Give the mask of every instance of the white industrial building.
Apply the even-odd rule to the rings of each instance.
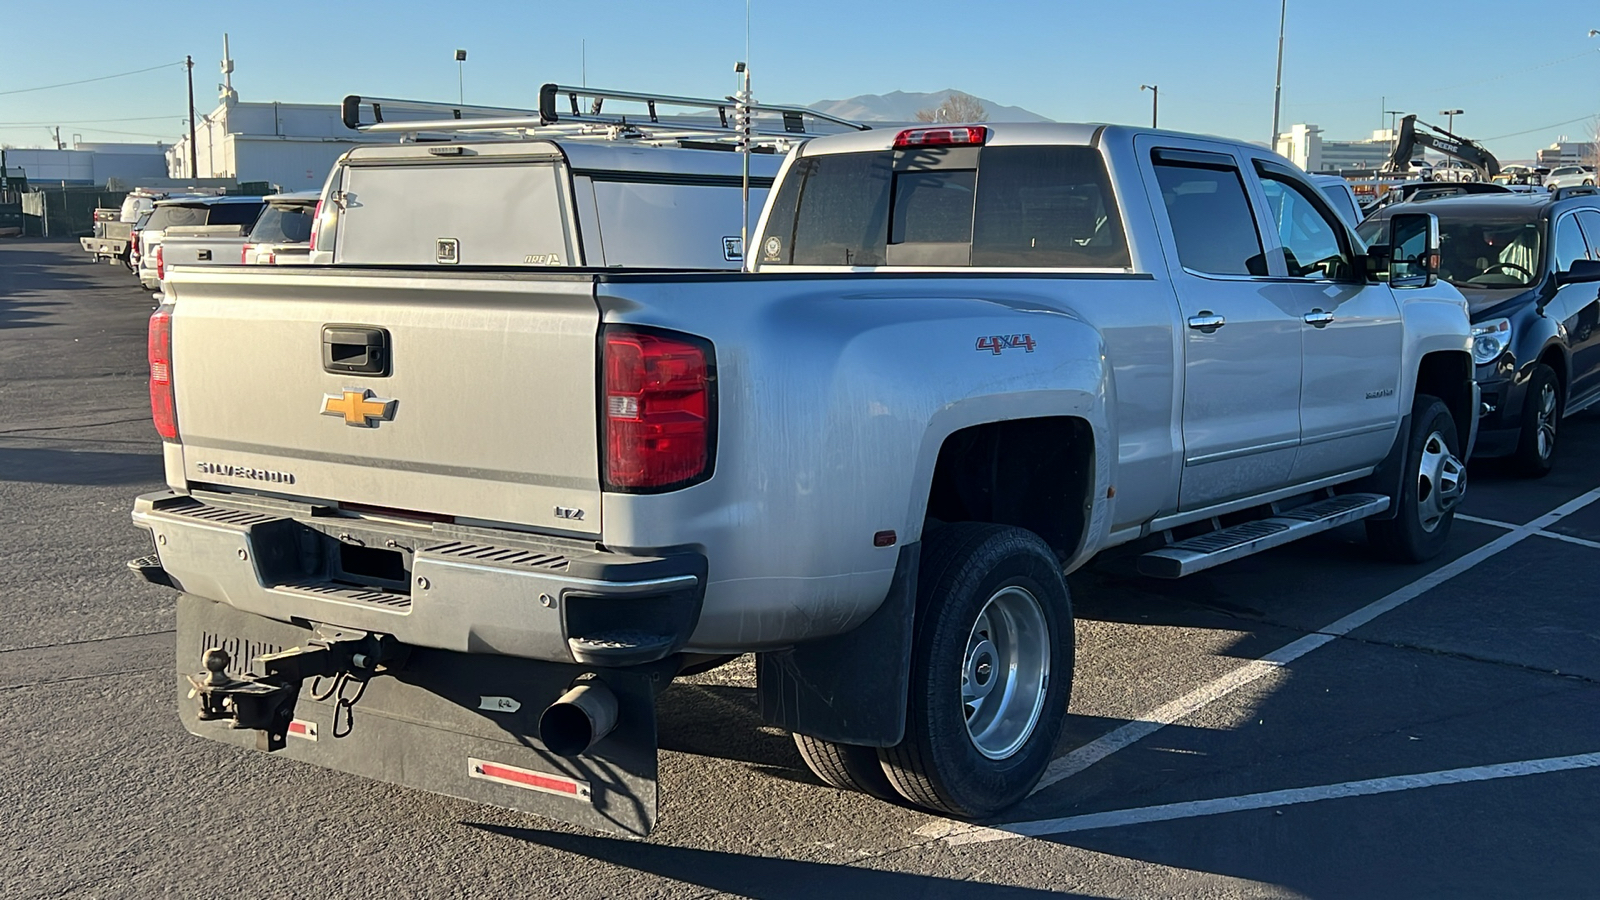
[[[395,136],[366,137],[344,127],[339,104],[313,104],[266,102],[241,102],[231,84],[233,61],[229,56],[225,36],[219,104],[211,113],[196,116],[193,167],[187,134],[166,151],[166,173],[173,178],[232,178],[240,182],[271,182],[286,191],[321,188],[336,159],[347,150],[364,143],[394,143]]]
[[[1388,129],[1373,130],[1370,139],[1354,141],[1331,141],[1323,139],[1321,129],[1315,124],[1297,124],[1278,136],[1276,151],[1285,156],[1307,172],[1345,172],[1357,170],[1376,170],[1382,167],[1392,152],[1394,133]]]
[[[1536,156],[1536,165],[1552,168],[1575,165],[1592,165],[1600,154],[1600,142],[1590,141],[1570,141],[1563,138],[1554,143],[1549,147],[1538,150]]]
[[[87,185],[104,186],[113,179],[132,184],[145,180],[164,178],[167,174],[165,155],[168,146],[160,143],[146,144],[77,142],[71,149],[41,148],[14,148],[3,151],[8,174],[15,169],[32,184],[38,186],[61,185]]]
[[[269,181],[285,190],[320,189],[335,160],[344,152],[362,143],[394,142],[395,137],[368,138],[344,128],[339,105],[243,102],[228,97],[210,114],[197,117],[195,140],[195,168],[191,172],[188,136],[172,146],[166,152],[167,173],[170,177],[233,178],[241,182]]]

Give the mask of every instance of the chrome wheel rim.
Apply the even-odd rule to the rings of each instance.
[[[1549,460],[1553,454],[1556,440],[1556,431],[1558,419],[1558,396],[1554,385],[1547,383],[1542,386],[1537,400],[1536,413],[1536,445],[1540,460]]]
[[[1465,490],[1466,474],[1465,466],[1450,450],[1441,431],[1433,431],[1425,441],[1418,476],[1417,501],[1420,525],[1427,532],[1433,532],[1459,503]]]
[[[969,736],[977,750],[989,759],[1005,759],[1016,753],[1027,740],[1037,724],[1044,705],[1050,666],[1049,627],[1038,599],[1026,589],[1013,585],[999,589],[985,604],[971,629],[961,668],[961,696]]]

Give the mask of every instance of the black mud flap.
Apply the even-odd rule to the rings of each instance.
[[[498,656],[412,648],[401,666],[366,677],[310,679],[301,686],[283,748],[273,754],[385,782],[520,811],[613,834],[642,838],[653,828],[657,810],[657,742],[655,695],[671,680],[672,661],[626,669],[597,669]],[[256,616],[195,596],[179,595],[176,685],[182,722],[191,734],[254,750],[260,732],[226,719],[202,720],[191,677],[202,672],[202,654],[220,646],[232,660],[226,675],[243,678],[257,657],[305,646],[318,636],[309,629]],[[586,673],[595,673],[616,698],[617,725],[579,757],[564,757],[548,751],[537,738],[539,715]]]

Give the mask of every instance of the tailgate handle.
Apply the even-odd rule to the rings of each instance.
[[[357,325],[330,325],[322,328],[322,358],[325,371],[334,374],[357,374],[384,377],[390,374],[390,336],[386,329]]]
[[[208,261],[212,260],[212,251],[208,249],[203,249],[198,251],[198,255],[197,258],[202,261]]]

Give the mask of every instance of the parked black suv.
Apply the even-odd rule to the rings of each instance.
[[[1600,227],[1600,192],[1592,188],[1570,188],[1550,193],[1474,194],[1405,202],[1388,206],[1363,222],[1358,231],[1369,244],[1381,242],[1392,214],[1425,211],[1438,217],[1441,240],[1440,276],[1460,289],[1470,304],[1477,378],[1483,395],[1475,457],[1511,456],[1516,469],[1529,476],[1539,477],[1551,470],[1561,418],[1600,402]]]

